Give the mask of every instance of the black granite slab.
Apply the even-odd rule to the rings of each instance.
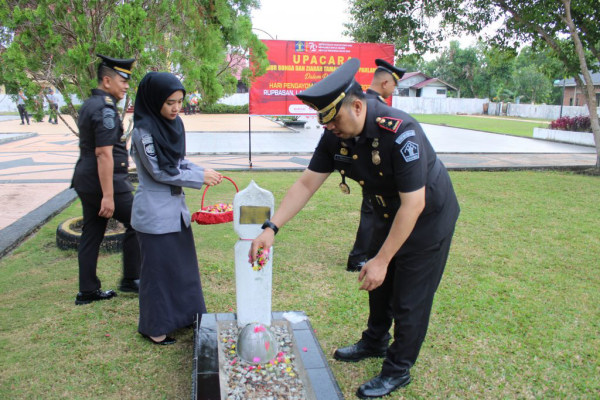
[[[237,316],[233,313],[204,314],[195,329],[193,372],[193,379],[192,400],[221,400],[219,374],[218,349],[218,322],[235,321]],[[317,400],[331,400],[344,398],[320,345],[314,334],[314,330],[308,319],[295,323],[289,323],[292,329],[292,334],[308,379]],[[283,316],[284,312],[272,312],[273,323],[284,320]],[[302,311],[296,313],[306,314]]]

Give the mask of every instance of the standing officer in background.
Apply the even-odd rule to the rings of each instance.
[[[30,121],[28,113],[26,107],[25,101],[28,98],[24,95],[23,90],[19,90],[17,100],[17,107],[21,120],[21,125],[24,125],[26,119],[28,125],[30,125]]]
[[[263,224],[264,231],[253,241],[250,252],[251,261],[256,260],[258,248],[270,248],[279,229],[300,211],[332,172],[337,169],[343,177],[340,186],[346,186],[345,177],[356,180],[363,188],[364,195],[370,197],[374,208],[374,228],[367,261],[359,275],[360,289],[369,291],[369,315],[366,329],[357,344],[337,349],[333,357],[341,361],[356,362],[369,357],[385,357],[380,375],[358,387],[358,398],[379,398],[411,382],[410,369],[415,363],[426,334],[434,296],[442,276],[459,212],[459,207],[449,175],[430,144],[418,122],[405,112],[387,106],[375,99],[367,99],[354,77],[360,66],[359,59],[350,59],[330,75],[296,96],[318,112],[320,123],[326,124],[326,130],[317,146],[307,169],[288,191],[274,215]],[[392,322],[394,335],[392,344],[388,347]]]
[[[368,259],[367,254],[372,233],[373,225],[373,208],[368,196],[363,196],[359,226],[357,232],[354,245],[349,255],[346,269],[351,272],[360,271]],[[397,84],[404,74],[405,70],[394,66],[382,59],[376,59],[375,62],[378,67],[375,71],[372,81],[366,92],[366,97],[377,99],[387,105],[386,100],[392,95]]]
[[[109,299],[117,295],[113,290],[101,291],[101,283],[96,274],[99,250],[109,219],[113,217],[125,225],[126,229],[123,241],[123,277],[118,290],[126,292],[139,292],[140,254],[136,233],[130,225],[133,196],[133,186],[128,180],[128,154],[122,125],[116,104],[125,97],[131,75],[131,67],[136,59],[116,59],[97,54],[102,59],[97,71],[98,87],[92,90],[92,96],[85,101],[80,110],[78,124],[80,135],[80,156],[75,167],[72,186],[76,191],[81,201],[83,209],[83,230],[78,250],[79,272],[79,292],[76,297],[75,305],[87,304],[94,301]]]
[[[57,124],[58,103],[58,99],[54,92],[54,91],[51,87],[49,90],[49,94],[47,95],[47,99],[49,103],[49,118],[48,122],[50,123]],[[54,122],[51,121],[54,119]]]

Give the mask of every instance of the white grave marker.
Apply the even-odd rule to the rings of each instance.
[[[234,248],[235,254],[236,283],[237,321],[239,328],[251,323],[260,323],[268,327],[271,323],[272,266],[273,249],[269,249],[269,259],[261,269],[254,268],[247,258],[252,242],[262,231],[261,225],[274,213],[274,197],[272,193],[260,187],[252,180],[248,187],[236,194],[233,201],[233,219],[234,229],[239,238]]]

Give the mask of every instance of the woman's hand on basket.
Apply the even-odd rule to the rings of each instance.
[[[219,184],[222,182],[223,178],[222,174],[221,174],[214,170],[209,168],[208,168],[204,170],[204,184],[208,186],[214,186]]]

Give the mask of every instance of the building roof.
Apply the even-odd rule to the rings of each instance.
[[[416,76],[420,76],[424,78],[423,80],[415,84],[410,86],[411,89],[420,89],[424,87],[432,85],[438,82],[452,90],[458,90],[457,88],[438,78],[433,78],[428,76],[420,71],[410,72],[405,73],[403,77],[397,82],[399,83],[405,81]]]
[[[554,86],[557,87],[563,86],[570,87],[576,86],[575,79],[573,78],[569,78],[564,80],[564,84],[562,80],[558,80],[554,81]],[[594,72],[596,73],[591,73],[591,75],[592,81],[594,86],[600,86],[600,72]],[[580,77],[583,81],[583,75],[579,74]]]
[[[457,90],[455,87],[437,78],[430,78],[416,84],[412,86],[412,88],[417,89],[432,85],[437,82],[438,82],[446,86],[452,90]]]

